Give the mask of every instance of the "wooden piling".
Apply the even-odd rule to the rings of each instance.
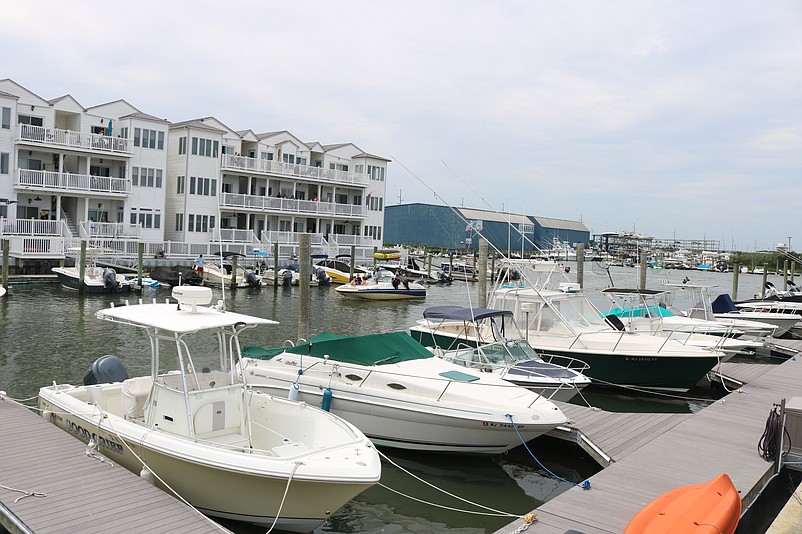
[[[309,340],[309,320],[310,298],[311,258],[311,234],[307,233],[303,233],[299,235],[299,256],[300,278],[299,283],[300,295],[298,325],[298,339]]]
[[[578,285],[579,283],[580,288],[584,288],[584,243],[578,243],[576,249],[576,259],[577,267],[576,278]]]
[[[646,252],[640,252],[640,270],[639,289],[646,289],[647,267]]]
[[[3,260],[2,271],[2,286],[8,290],[9,259],[10,255],[10,242],[7,238],[2,241],[2,256]]]
[[[278,268],[279,252],[279,243],[275,241],[274,245],[273,256],[273,271],[274,289],[277,290],[279,283],[278,277],[278,273],[279,267]]]
[[[733,266],[733,279],[732,283],[731,296],[733,300],[737,300],[737,295],[739,283],[739,277],[740,267],[736,262]]]
[[[79,260],[79,273],[78,290],[79,294],[84,294],[84,282],[85,276],[86,264],[87,240],[81,240]]]

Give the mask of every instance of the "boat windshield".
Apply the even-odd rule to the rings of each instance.
[[[477,350],[484,358],[483,359],[492,364],[498,364],[511,365],[519,362],[533,360],[539,360],[539,357],[531,346],[523,340],[512,340],[510,341],[501,341],[479,347]]]
[[[611,328],[605,323],[601,313],[584,295],[578,294],[567,294],[563,297],[557,297],[549,300],[549,305],[543,312],[550,311],[552,315],[557,316],[564,324],[568,328],[575,333],[606,330]]]

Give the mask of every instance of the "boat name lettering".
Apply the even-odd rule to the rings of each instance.
[[[88,430],[77,424],[72,421],[66,420],[65,425],[68,431],[74,434],[81,439],[87,441],[94,440],[101,447],[118,454],[123,454],[123,445],[117,442],[99,436],[95,433]]]
[[[631,356],[626,358],[627,361],[631,361],[648,362],[658,361],[658,358],[654,357],[641,357]]]

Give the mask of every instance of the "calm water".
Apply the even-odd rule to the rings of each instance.
[[[123,360],[131,376],[149,374],[150,354],[144,333],[107,324],[94,317],[96,310],[122,302],[120,296],[89,296],[82,298],[53,284],[14,284],[8,297],[0,300],[0,335],[5,349],[0,354],[0,389],[19,399],[35,396],[39,387],[53,382],[80,383],[87,368],[101,354],[116,354]],[[433,455],[383,450],[393,462],[434,485],[469,500],[500,511],[521,515],[570,487],[544,472],[521,446],[507,454],[492,458]],[[496,531],[512,519],[469,514],[422,504],[376,485],[342,508],[318,533],[395,533],[418,532],[479,533]],[[425,301],[393,302],[365,302],[346,300],[328,287],[311,288],[310,334],[326,331],[354,335],[404,329],[420,318],[425,307],[445,304],[476,305],[476,284],[455,283],[450,286],[432,286]],[[268,329],[250,331],[245,343],[273,346],[298,338],[299,289],[269,287],[226,292],[226,304],[231,310],[277,320],[281,324]],[[702,401],[661,397],[637,397],[624,392],[591,392],[586,396],[594,406],[623,411],[692,412],[706,405],[711,392],[703,389],[689,395]],[[579,449],[558,440],[542,438],[530,443],[530,448],[551,471],[579,483],[599,469]],[[477,510],[421,483],[386,461],[383,466],[382,484],[426,502],[435,502],[444,507]],[[656,288],[664,278],[677,283],[687,274],[695,283],[718,284],[720,292],[731,292],[732,274],[689,271],[648,271],[648,287]],[[607,273],[585,264],[585,287],[594,302],[606,310],[610,303],[595,291],[609,285]],[[636,269],[613,267],[610,272],[616,287],[636,287],[640,275]],[[760,290],[761,275],[740,275],[739,296],[745,298]],[[168,289],[146,290],[142,298],[167,299]],[[769,277],[778,287],[782,287],[782,278]],[[236,529],[245,532],[251,529],[235,524]]]

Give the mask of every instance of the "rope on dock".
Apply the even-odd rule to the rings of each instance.
[[[26,497],[46,497],[47,495],[46,493],[34,491],[28,491],[10,487],[2,484],[0,484],[0,488],[15,492],[23,493],[24,494],[17,498],[12,502],[16,503],[22,499]]]
[[[576,483],[560,476],[554,473],[545,466],[532,452],[518,430],[517,426],[514,422],[512,414],[506,414],[506,415],[523,445],[532,458],[548,473],[557,479],[575,486],[580,487],[585,490],[591,489],[591,485],[590,481],[586,479],[580,483]]]
[[[461,501],[476,507],[481,508],[491,513],[461,509],[447,506],[423,500],[396,490],[384,484],[380,483],[378,485],[383,488],[396,494],[417,502],[438,508],[469,514],[486,516],[491,517],[504,517],[521,518],[526,519],[527,516],[532,514],[523,515],[510,513],[502,511],[471,501],[440,488],[412,473],[392,460],[379,450],[376,449],[381,458],[411,477],[444,494]]]

